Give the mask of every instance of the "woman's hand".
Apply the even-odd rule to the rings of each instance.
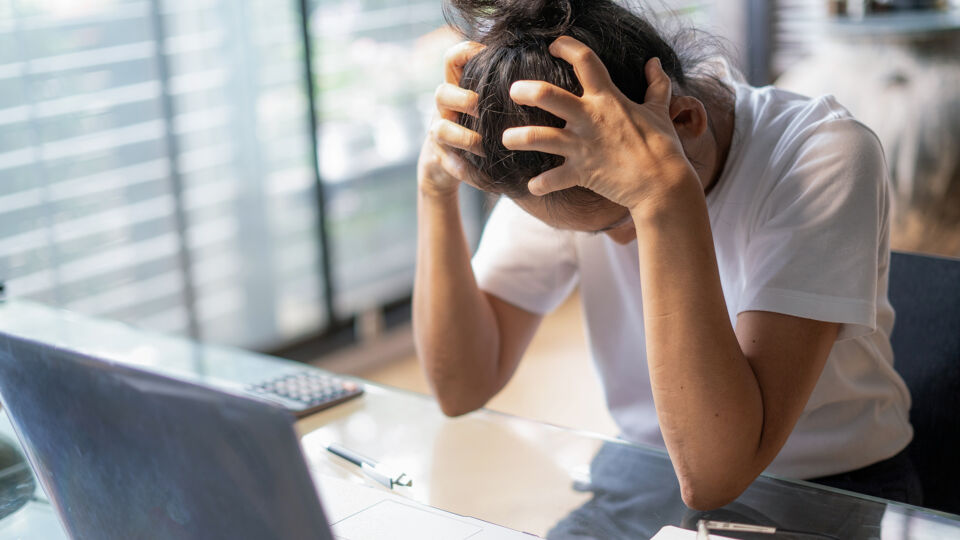
[[[460,113],[477,116],[478,94],[458,87],[464,66],[470,58],[482,50],[484,46],[475,42],[462,42],[449,49],[445,56],[445,82],[438,87],[435,96],[437,111],[431,123],[429,133],[422,147],[418,163],[418,184],[421,191],[431,194],[444,195],[455,193],[461,181],[475,184],[480,172],[451,149],[458,148],[483,156],[480,134],[458,125],[457,118]]]
[[[507,129],[503,135],[503,145],[510,150],[539,151],[564,156],[565,163],[530,180],[528,188],[533,195],[540,195],[575,186],[583,186],[632,211],[646,202],[659,200],[664,190],[699,178],[686,157],[670,116],[672,86],[658,59],[648,60],[645,71],[649,85],[643,105],[632,102],[615,86],[600,59],[589,47],[574,38],[562,35],[551,44],[549,52],[571,64],[584,90],[582,98],[543,81],[516,81],[511,88],[511,97],[517,104],[541,108],[566,121],[565,128],[530,126]]]

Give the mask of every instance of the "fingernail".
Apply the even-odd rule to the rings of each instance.
[[[658,58],[654,58],[657,67],[662,69],[662,63],[660,59]]]
[[[529,181],[527,186],[530,193],[535,196],[541,196],[540,189],[540,184],[537,179],[533,179]]]
[[[503,133],[501,138],[501,142],[506,149],[510,150],[510,135],[516,128],[507,128]]]
[[[526,87],[530,86],[530,83],[523,81],[515,81],[510,88],[510,94],[512,98],[516,91],[517,92],[521,91]]]

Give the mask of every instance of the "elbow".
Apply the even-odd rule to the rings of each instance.
[[[473,406],[469,404],[456,402],[451,400],[443,400],[438,397],[437,401],[443,414],[448,417],[453,418],[462,416],[480,408],[480,406]]]
[[[730,504],[742,494],[750,484],[750,482],[739,482],[713,478],[695,478],[688,476],[680,478],[681,497],[686,506],[696,511],[710,511]]]
[[[481,408],[485,405],[487,400],[480,394],[473,395],[465,391],[461,388],[457,388],[452,385],[447,385],[442,384],[434,386],[434,393],[437,402],[443,414],[448,417],[459,417]]]
[[[485,378],[448,369],[452,362],[447,362],[440,358],[421,353],[421,358],[425,376],[433,394],[443,414],[449,417],[456,417],[461,416],[481,408],[486,404],[495,392],[491,391],[492,383],[486,384],[481,383]]]
[[[694,510],[701,511],[709,511],[717,509],[731,503],[738,497],[740,493],[727,492],[697,489],[685,489],[681,488],[681,497],[686,506]]]
[[[679,483],[682,501],[691,509],[701,511],[711,511],[730,504],[743,494],[769,463],[758,456],[752,447],[738,447],[732,444],[727,444],[724,452],[718,452],[715,447],[705,448],[703,452],[670,454]]]

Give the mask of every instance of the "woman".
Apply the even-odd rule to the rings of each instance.
[[[758,89],[710,76],[695,59],[698,45],[669,44],[643,17],[606,0],[452,1],[452,15],[470,41],[453,48],[447,58],[446,81],[437,91],[438,114],[419,162],[419,249],[414,301],[415,334],[422,363],[444,413],[455,416],[482,406],[507,383],[542,318],[579,284],[592,351],[612,415],[628,440],[667,447],[687,506],[710,510],[732,501],[763,471],[919,503],[918,480],[903,450],[911,439],[908,390],[894,371],[889,340],[894,315],[887,299],[889,202],[883,153],[877,138],[830,97],[810,99],[769,88]],[[472,264],[461,228],[456,194],[460,181],[501,195]]]

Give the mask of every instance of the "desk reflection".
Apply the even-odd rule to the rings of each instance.
[[[682,502],[679,485],[670,463],[661,452],[615,443],[605,443],[591,462],[589,483],[574,483],[575,490],[591,494],[591,499],[559,521],[547,534],[548,540],[649,538],[667,524],[694,530],[699,519],[737,522],[776,527],[780,530],[797,532],[778,532],[776,538],[876,539],[926,537],[881,530],[887,505],[879,501],[857,498],[805,484],[761,477],[733,503],[715,511],[700,512],[689,509]],[[743,534],[737,538],[772,538],[767,535]],[[896,512],[910,512],[908,507],[897,507]]]

